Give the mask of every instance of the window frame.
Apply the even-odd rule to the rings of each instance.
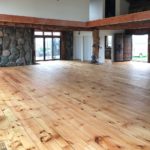
[[[60,60],[61,58],[61,37],[62,33],[59,31],[45,31],[35,30],[34,33],[34,50],[35,48],[35,38],[43,38],[43,51],[44,53],[43,60],[36,60],[36,55],[35,57],[35,61],[43,61],[56,60]],[[60,59],[54,59],[53,56],[53,38],[60,38]],[[52,38],[52,59],[46,59],[46,54],[45,39],[47,38]],[[50,32],[53,34],[49,35],[44,35],[44,32]],[[35,35],[35,32],[42,32],[42,35]],[[54,32],[60,32],[60,35],[53,35]]]

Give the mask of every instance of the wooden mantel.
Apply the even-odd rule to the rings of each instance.
[[[0,25],[3,26],[14,26],[29,27],[37,29],[41,29],[60,30],[96,30],[94,29],[109,30],[128,29],[135,29],[140,28],[138,29],[145,28],[150,28],[150,11],[143,11],[145,12],[141,12],[130,14],[119,16],[97,20],[87,22],[73,21],[64,20],[48,19],[32,17],[22,16],[8,15],[4,14],[0,14]]]

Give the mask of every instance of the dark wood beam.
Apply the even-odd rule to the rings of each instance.
[[[110,25],[97,27],[97,29],[102,30],[119,30],[134,29],[145,29],[150,28],[150,21],[145,21],[147,22],[144,21],[142,22],[133,22],[122,24],[120,24]]]
[[[100,20],[91,21],[87,22],[87,26],[90,27],[102,27],[110,25],[123,24],[132,23],[137,22],[150,21],[150,11],[143,11],[145,12],[141,12],[130,14],[119,16],[107,18]]]
[[[62,20],[50,19],[38,18],[34,17],[20,16],[12,15],[0,14],[0,22],[9,23],[21,24],[25,24],[29,25],[27,24],[40,25],[55,26],[71,27],[78,27],[82,28],[86,27],[86,23],[78,21],[74,21]]]
[[[36,29],[47,30],[59,30],[63,31],[67,30],[74,31],[80,31],[78,30],[85,31],[90,31],[99,29],[104,30],[111,30],[130,29],[139,29],[150,28],[150,11],[143,11],[145,12],[141,12],[130,14],[119,16],[92,21],[87,22],[73,21],[61,20],[51,19],[47,19],[32,17],[20,16],[8,15],[4,14],[0,14],[0,25],[3,26],[8,26],[27,27]]]
[[[44,31],[42,30],[49,31],[92,31],[92,29],[90,28],[74,27],[70,27],[60,26],[55,26],[43,25],[29,24],[16,23],[12,23],[0,22],[0,26],[3,27],[19,27],[32,28],[36,30],[39,30]]]

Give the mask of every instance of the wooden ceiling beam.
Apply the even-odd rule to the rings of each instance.
[[[143,11],[145,12],[141,12],[130,14],[119,16],[92,21],[87,22],[71,21],[64,20],[48,19],[38,18],[34,17],[18,16],[2,14],[0,14],[0,25],[3,26],[13,26],[24,27],[28,27],[36,29],[51,30],[58,30],[62,31],[66,30],[79,31],[77,30],[86,31],[91,31],[96,29],[107,30],[112,30],[131,29],[137,29],[150,28],[150,11]]]
[[[21,28],[23,27],[28,28],[32,28],[36,30],[47,31],[92,31],[92,29],[90,28],[73,27],[56,26],[41,25],[31,24],[26,24],[16,23],[12,23],[0,22],[0,26],[3,27],[21,27]]]
[[[111,25],[103,26],[95,28],[93,29],[106,30],[119,30],[134,29],[145,29],[150,28],[150,21],[146,21],[148,22],[137,22],[131,23],[121,24]]]
[[[143,11],[145,12],[141,12],[130,14],[124,15],[112,17],[99,20],[91,21],[87,22],[87,26],[90,27],[98,27],[110,25],[122,24],[131,23],[137,22],[150,21],[150,11]]]
[[[27,24],[43,25],[53,26],[57,26],[70,27],[82,27],[82,28],[86,27],[86,23],[85,22],[75,21],[60,20],[52,19],[37,18],[35,17],[20,16],[12,15],[0,14],[0,22],[12,23],[16,23],[20,24],[18,23]]]

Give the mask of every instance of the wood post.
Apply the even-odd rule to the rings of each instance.
[[[92,61],[90,62],[94,63],[97,63],[97,60],[99,56],[99,47],[100,43],[99,30],[94,30],[92,34],[93,36],[93,48],[92,57]]]
[[[65,46],[66,48],[66,41],[65,43],[66,39],[66,32],[64,31],[62,32],[61,33],[61,60],[65,60],[66,58],[66,51]]]
[[[63,31],[61,35],[61,60],[72,60],[73,58],[73,32],[71,31]]]

